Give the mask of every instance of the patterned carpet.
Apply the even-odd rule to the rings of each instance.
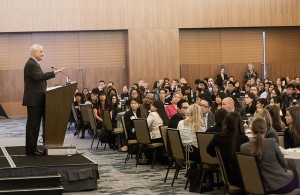
[[[146,194],[155,194],[159,195],[176,194],[197,194],[195,193],[189,193],[188,190],[184,190],[186,179],[184,176],[184,170],[179,174],[178,178],[175,182],[174,187],[171,187],[171,182],[175,169],[170,170],[169,176],[166,183],[163,182],[166,172],[165,166],[157,163],[152,170],[150,165],[139,165],[135,168],[135,159],[130,159],[125,165],[124,162],[126,155],[127,154],[109,149],[103,150],[103,146],[100,146],[97,150],[94,148],[90,149],[91,137],[87,136],[84,140],[72,136],[73,128],[67,131],[65,140],[72,140],[78,145],[79,151],[85,154],[89,158],[99,165],[100,178],[98,182],[98,190],[81,192],[63,193],[65,194],[80,195],[87,194],[91,195],[102,194]],[[16,146],[24,145],[26,117],[16,117],[10,119],[0,118],[0,143],[9,143]],[[207,193],[203,194],[222,194],[223,190],[222,189]],[[17,140],[23,140],[21,142]]]

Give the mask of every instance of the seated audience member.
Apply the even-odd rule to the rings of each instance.
[[[82,101],[84,104],[87,100],[89,95],[89,91],[88,88],[83,88],[82,93],[83,94],[82,97]]]
[[[269,112],[272,120],[273,128],[277,131],[283,131],[285,128],[286,127],[284,123],[281,119],[280,113],[280,109],[279,106],[275,105],[268,105],[265,107]]]
[[[216,95],[220,93],[219,86],[216,84],[214,84],[212,88],[212,89],[211,97],[212,101],[216,101],[215,100]]]
[[[260,98],[266,98],[268,101],[268,99],[270,96],[269,87],[271,83],[270,82],[266,82],[264,85],[264,91],[260,94]]]
[[[277,143],[273,139],[265,138],[265,136],[267,129],[267,125],[264,119],[260,117],[258,117],[253,120],[251,129],[253,134],[253,138],[250,142],[246,143],[241,146],[241,153],[247,154],[251,154],[256,155],[259,163],[259,167],[261,172],[265,188],[268,194],[281,194],[290,192],[298,187],[298,178],[297,174],[287,169],[287,163],[282,154]]]
[[[170,104],[172,100],[173,94],[172,90],[170,86],[166,86],[165,88],[166,96],[167,97],[165,97],[167,102]]]
[[[205,130],[206,130],[211,127],[213,127],[215,123],[214,122],[214,116],[212,112],[211,111],[212,104],[212,100],[208,97],[205,96],[201,98],[200,104],[200,108],[201,108],[204,119],[205,125]]]
[[[213,157],[217,156],[215,152],[215,147],[218,147],[223,158],[225,168],[230,184],[237,186],[243,189],[243,184],[240,172],[238,168],[238,164],[235,153],[239,151],[241,145],[249,141],[249,138],[245,134],[244,129],[243,122],[239,113],[237,112],[231,112],[226,115],[224,122],[224,125],[221,133],[215,134],[213,138],[209,144],[206,149],[209,154]]]
[[[148,116],[150,111],[150,107],[151,105],[154,101],[154,93],[151,93],[151,92],[147,94],[144,100],[144,103],[140,105],[141,115],[141,116],[143,119],[147,119]]]
[[[274,128],[273,128],[272,124],[272,120],[270,114],[268,110],[264,108],[258,108],[254,114],[254,117],[260,117],[264,119],[265,119],[267,125],[267,129],[265,134],[265,138],[274,138],[277,143],[279,143],[278,135]]]
[[[239,91],[241,91],[241,87],[239,81],[235,81],[234,84],[235,82],[234,88],[235,86],[235,91],[241,92]]]
[[[141,118],[140,103],[139,99],[135,98],[133,98],[129,100],[130,108],[129,110],[125,112],[124,117],[125,126],[127,131],[128,139],[129,140],[136,140],[136,136],[133,119],[136,119]],[[128,146],[126,145],[125,145],[119,150],[123,151],[127,151],[128,150]]]
[[[128,88],[126,85],[124,86],[123,87],[121,95],[121,99],[124,100],[125,98],[129,98],[129,93]]]
[[[227,114],[227,111],[225,109],[221,108],[217,110],[216,110],[214,114],[215,125],[214,126],[207,129],[206,132],[220,132],[222,131],[223,123],[224,120]]]
[[[277,105],[280,109],[280,115],[283,122],[285,123],[285,122],[286,106],[284,102],[283,102],[281,97],[279,96],[274,96],[276,97],[272,97],[270,100],[270,105]]]
[[[243,109],[239,107],[235,107],[239,105],[236,99],[234,98],[236,97],[227,97],[222,100],[222,108],[226,110],[228,112],[233,112],[235,111],[240,113],[242,120],[248,120],[247,116],[244,110],[245,109]]]
[[[270,96],[271,98],[277,96],[281,96],[281,94],[279,90],[277,89],[279,88],[274,87],[276,88],[273,88],[270,92]]]
[[[180,99],[177,103],[177,108],[178,112],[171,117],[169,123],[168,128],[172,128],[177,129],[177,128],[179,121],[183,120],[186,116],[186,111],[189,106],[188,101],[184,99]]]
[[[97,101],[98,95],[93,92],[89,94],[87,100],[84,104],[91,104],[92,105],[96,103]]]
[[[212,110],[215,111],[222,108],[222,100],[227,97],[226,96],[223,92],[221,92],[217,94],[216,93],[215,100]]]
[[[256,101],[259,97],[258,93],[258,89],[259,90],[257,86],[254,84],[255,85],[251,85],[250,89],[250,93],[253,93],[255,98],[254,100]]]
[[[149,114],[147,118],[148,128],[149,126],[150,134],[152,139],[161,138],[160,129],[159,131],[159,126],[168,126],[169,120],[165,110],[164,105],[161,100],[156,100],[151,104],[150,108],[151,112]]]
[[[110,105],[107,97],[105,91],[103,91],[103,90],[99,92],[98,97],[98,102],[96,102],[93,106],[93,113],[97,123],[97,129],[102,129],[103,125],[103,118],[102,111],[104,110],[108,110],[110,114],[111,118],[112,116],[112,106]],[[115,142],[115,135],[113,135],[110,131],[106,131],[106,132],[108,136],[108,143],[110,147],[110,148],[114,148]],[[84,136],[83,137],[84,139]]]
[[[294,99],[294,94],[295,86],[292,84],[287,84],[285,89],[285,93],[282,95],[282,99],[286,106],[289,107],[294,105],[294,103],[295,105],[297,101],[298,100]]]
[[[245,102],[245,110],[246,114],[253,115],[256,109],[256,105],[255,96],[253,93],[246,93],[245,96],[244,100]]]
[[[229,81],[226,89],[225,89],[227,97],[228,96],[236,96],[234,97],[239,98],[240,95],[238,90],[235,89],[235,85],[234,82],[230,81]]]
[[[268,101],[264,98],[261,98],[257,100],[256,103],[256,109],[260,108],[264,108],[268,105]]]
[[[159,100],[162,101],[165,106],[168,105],[170,105],[170,103],[166,98],[166,90],[163,88],[162,87],[159,91]]]
[[[178,79],[173,79],[172,81],[171,88],[171,92],[174,93],[177,91],[178,81]]]
[[[117,126],[117,122],[116,117],[118,113],[119,100],[117,94],[111,94],[109,97],[109,104],[111,105],[112,111],[111,119],[113,127],[116,128]]]
[[[82,116],[79,105],[83,103],[82,100],[82,93],[77,92],[75,95],[75,100],[73,104],[74,104],[76,114],[78,119],[78,123],[76,125],[76,130],[73,134],[74,136],[78,135],[83,126],[83,121]],[[73,116],[73,115],[74,114],[70,115]]]
[[[257,93],[258,97],[260,97],[260,96],[265,90],[265,83],[263,82],[259,82],[258,87],[258,95]]]
[[[286,149],[289,148],[293,148],[300,147],[300,107],[298,106],[292,106],[287,109],[286,116],[286,121],[289,126],[285,129],[284,136],[284,144]]]
[[[131,88],[130,93],[130,95],[128,100],[125,101],[125,107],[126,105],[129,109],[130,105],[129,104],[129,99],[131,99],[131,98],[135,98],[139,99],[139,100],[142,104],[142,98],[140,93],[137,89],[133,88]]]
[[[181,98],[182,97],[178,92],[174,94],[172,100],[171,104],[167,106],[166,107],[165,109],[168,116],[170,118],[175,114],[177,113],[177,103]]]
[[[192,151],[189,154],[189,159],[193,161],[200,161],[200,155],[196,136],[196,132],[204,132],[205,130],[205,124],[203,119],[202,112],[199,106],[195,104],[193,104],[188,107],[186,114],[188,116],[183,120],[181,120],[178,124],[178,128],[182,140],[183,146],[192,148],[192,149],[188,151]]]

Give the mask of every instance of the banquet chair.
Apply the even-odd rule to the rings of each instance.
[[[72,103],[71,110],[73,117],[74,121],[70,119],[72,118],[70,116],[69,120],[69,124],[68,129],[68,131],[70,127],[73,122],[75,122],[75,126],[76,128],[79,123],[79,121],[75,108],[74,103]]]
[[[87,109],[91,109],[92,107],[92,105],[90,104],[81,104],[79,105],[82,117],[83,123],[83,127],[81,128],[89,129],[90,131],[90,122],[89,117],[87,111]]]
[[[114,128],[111,120],[111,116],[109,110],[102,110],[103,121],[103,125],[105,129],[105,130],[109,131],[113,134],[116,135],[114,147],[114,151],[116,147],[117,142],[120,146],[121,138],[121,133],[122,135],[124,131],[123,128]]]
[[[187,163],[194,163],[191,161],[187,161],[181,138],[180,133],[177,129],[167,128],[167,132],[170,143],[170,145],[172,153],[172,157],[175,159],[176,167],[172,182],[171,186],[175,185],[174,184],[175,179],[177,179],[179,172],[182,168],[183,165]],[[186,190],[189,180],[189,178],[187,178],[185,188]]]
[[[128,160],[129,160],[130,156],[132,157],[133,153],[134,155],[133,146],[136,145],[137,145],[137,141],[136,139],[134,140],[129,140],[128,137],[127,131],[125,123],[124,116],[122,116],[121,119],[121,123],[124,131],[126,142],[126,143],[128,147],[127,155],[125,159],[125,165]]]
[[[197,132],[196,134],[198,145],[198,147],[200,152],[201,162],[203,170],[201,177],[200,190],[201,191],[203,186],[204,178],[206,175],[216,173],[217,178],[218,188],[219,190],[219,163],[216,157],[212,157],[207,153],[206,149],[208,145],[212,139],[214,135],[214,133]]]
[[[278,137],[279,141],[279,144],[278,142],[279,146],[283,147],[281,148],[285,148],[284,145],[284,131],[280,131],[282,132],[277,132]]]
[[[172,164],[172,160],[171,162],[170,157],[171,157],[170,152],[168,146],[168,139],[167,128],[169,127],[165,126],[161,126],[159,127],[161,136],[164,144],[165,150],[165,155],[167,159],[168,163],[168,167],[166,175],[164,180],[164,184],[166,181],[168,176],[169,170]]]
[[[218,147],[215,148],[216,152],[216,156],[218,160],[220,167],[220,168],[224,183],[224,188],[223,195],[226,195],[224,194],[228,191],[231,194],[239,194],[241,193],[241,189],[238,187],[234,185],[231,185],[228,179],[226,170],[224,165],[222,156],[219,149],[218,148]]]
[[[97,126],[96,121],[94,117],[92,109],[87,109],[87,112],[88,114],[91,127],[91,128],[93,131],[93,137],[91,147],[92,149],[94,141],[97,136],[99,136],[100,130],[101,129],[97,129]],[[99,144],[100,140],[99,138],[96,149],[98,149]],[[104,148],[104,150],[106,146],[106,142]]]
[[[147,120],[143,119],[135,119],[133,120],[136,133],[137,140],[138,146],[138,153],[136,159],[136,168],[139,160],[139,156],[142,149],[145,148],[151,149],[153,152],[153,157],[151,167],[152,169],[155,161],[156,153],[158,148],[163,147],[163,143],[152,143],[150,136],[149,128],[148,127]]]
[[[257,160],[255,156],[254,155],[250,155],[238,153],[236,153],[237,160],[238,162],[242,177],[245,189],[245,191],[249,193],[250,194],[266,194],[266,193],[262,177]]]

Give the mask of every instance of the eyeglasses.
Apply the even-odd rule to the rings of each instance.
[[[200,107],[209,108],[210,106],[202,104],[199,104]]]

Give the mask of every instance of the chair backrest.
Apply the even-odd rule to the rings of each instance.
[[[121,122],[124,132],[126,140],[128,140],[128,136],[126,127],[125,123],[124,116],[121,116]]]
[[[78,123],[78,119],[77,112],[76,112],[74,103],[73,102],[71,108],[74,119],[76,122],[77,123]]]
[[[280,146],[284,148],[284,132],[283,131],[281,132],[277,132],[278,135],[279,145]]]
[[[113,131],[114,129],[112,123],[110,114],[109,110],[102,110],[103,124],[104,128],[109,131]]]
[[[168,146],[167,141],[168,143],[168,141],[167,126],[159,126],[161,136],[165,147],[166,152],[169,153]]]
[[[226,170],[224,165],[222,156],[219,149],[217,148],[219,147],[215,147],[216,155],[218,161],[220,166],[221,172],[223,179],[224,182],[227,188],[228,190],[230,185],[230,184],[228,179]]]
[[[208,145],[211,141],[214,135],[214,133],[201,132],[197,132],[196,134],[197,138],[198,146],[200,152],[201,160],[202,163],[207,164],[217,165],[219,164],[217,158],[213,157],[212,157],[207,153],[206,149]]]
[[[174,158],[178,160],[185,160],[185,157],[181,138],[179,130],[170,128],[167,128],[167,132],[170,143],[172,153]]]
[[[89,120],[91,127],[94,132],[97,130],[96,121],[94,117],[93,112],[91,108],[88,108],[87,111],[87,115],[88,113]]]
[[[90,104],[80,104],[80,108],[82,116],[83,122],[88,122],[89,124],[90,120],[89,122],[89,117],[87,111],[88,107],[90,110],[92,107],[92,105]]]
[[[249,155],[238,153],[236,153],[237,159],[240,169],[245,189],[248,193],[253,194],[265,194],[265,190],[260,171],[256,157],[253,155]]]
[[[147,121],[148,120],[142,119],[135,119],[133,120],[136,134],[138,144],[150,144],[151,142],[151,140],[148,126]]]

